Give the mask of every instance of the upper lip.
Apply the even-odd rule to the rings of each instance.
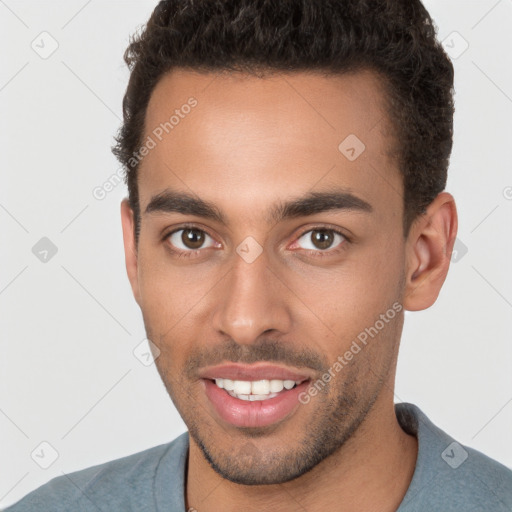
[[[200,378],[207,379],[211,379],[226,378],[232,380],[252,381],[263,380],[290,380],[303,382],[312,378],[304,370],[292,369],[282,366],[266,363],[258,363],[250,365],[235,363],[228,363],[202,368],[198,373]]]

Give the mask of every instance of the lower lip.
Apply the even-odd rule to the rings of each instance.
[[[309,381],[304,382],[292,389],[281,392],[278,396],[266,400],[250,401],[238,399],[229,395],[225,390],[220,388],[212,381],[204,378],[205,388],[206,394],[218,415],[226,422],[237,427],[263,427],[273,424],[282,420],[293,413],[300,403],[297,396],[309,386]]]

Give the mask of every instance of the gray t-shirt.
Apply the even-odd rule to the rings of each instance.
[[[57,477],[33,491],[9,508],[4,512],[99,512],[133,511],[142,512],[185,512],[184,491],[185,468],[188,450],[188,433],[186,432],[169,443],[157,446],[122,458]],[[394,405],[398,420],[403,430],[418,437],[418,456],[412,481],[397,512],[512,512],[512,471],[478,451],[462,445],[438,428],[413,404],[402,403]]]

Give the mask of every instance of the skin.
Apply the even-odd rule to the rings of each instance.
[[[125,199],[121,206],[127,272],[135,298],[142,311],[147,335],[161,351],[155,362],[166,388],[191,433],[186,480],[186,506],[207,512],[245,510],[306,511],[395,511],[411,482],[417,455],[417,440],[400,429],[394,412],[393,393],[397,357],[405,310],[422,310],[434,304],[446,276],[457,229],[457,215],[453,197],[445,191],[436,197],[425,214],[415,221],[405,239],[402,228],[403,184],[397,165],[388,155],[392,142],[379,79],[369,70],[335,77],[301,72],[261,78],[242,74],[201,74],[188,70],[174,70],[162,77],[152,94],[146,117],[146,136],[193,95],[199,103],[141,162],[138,179],[142,217],[139,242],[135,243],[133,213]],[[396,301],[404,307],[316,396],[278,424],[258,429],[237,428],[220,420],[212,410],[197,372],[205,365],[228,361],[269,361],[304,370],[319,379],[349,347],[358,334],[374,324]],[[326,191],[345,189],[370,204],[373,212],[332,210],[273,223],[267,217],[268,208],[311,191]],[[200,216],[170,212],[144,213],[151,198],[167,189],[191,193],[215,204],[227,219],[227,225]],[[171,239],[165,236],[186,222],[206,234],[203,244],[184,246],[180,232]],[[367,147],[355,161],[348,161],[337,146],[350,134],[355,134]],[[235,251],[248,235],[256,239],[263,252],[250,264]],[[315,245],[314,229],[333,237],[330,246]],[[189,259],[172,252],[172,247],[180,253],[197,251]],[[328,229],[340,229],[348,238],[333,235]]]

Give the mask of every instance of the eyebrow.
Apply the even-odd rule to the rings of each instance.
[[[268,223],[277,222],[304,216],[310,216],[315,214],[333,210],[356,211],[369,213],[373,212],[373,207],[369,203],[347,191],[335,190],[336,191],[310,192],[303,196],[284,202],[279,202],[270,209],[266,218]],[[145,210],[145,214],[158,213],[179,213],[185,215],[193,215],[216,221],[224,225],[228,224],[227,219],[215,204],[188,193],[167,189],[152,197]]]

